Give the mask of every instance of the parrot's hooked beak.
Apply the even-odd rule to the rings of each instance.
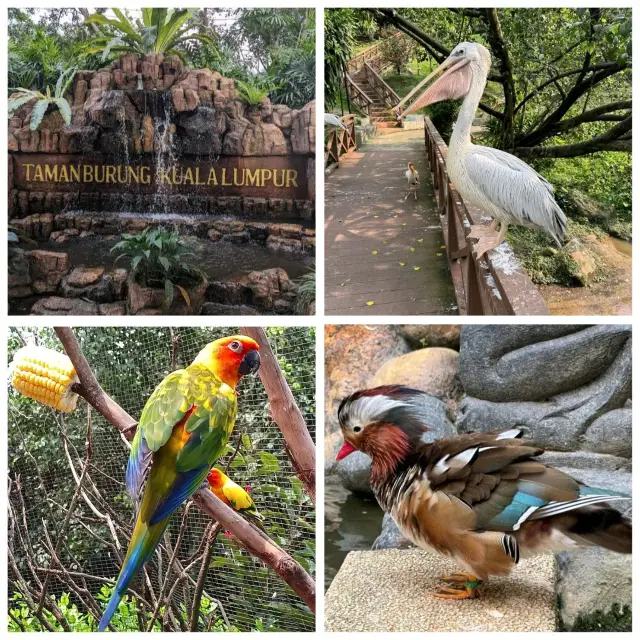
[[[259,352],[256,350],[249,350],[245,355],[242,360],[238,370],[239,375],[243,375],[252,374],[258,371],[261,361]]]
[[[336,461],[341,460],[355,451],[357,450],[351,443],[345,440],[336,457]]]

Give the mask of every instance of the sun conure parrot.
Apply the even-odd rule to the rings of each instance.
[[[139,569],[149,559],[161,538],[173,512],[199,488],[217,459],[223,453],[237,417],[236,385],[243,376],[257,371],[260,364],[257,342],[245,336],[231,336],[214,341],[203,348],[191,365],[168,375],[156,388],[143,409],[132,445],[126,473],[126,485],[134,502],[140,501],[134,530],[116,586],[98,627],[99,632],[105,630],[126,590]]]
[[[220,470],[216,468],[212,468],[207,477],[208,484],[212,492],[221,500],[235,511],[246,517],[263,530],[264,517],[258,511],[253,500],[247,491],[234,482]]]
[[[621,553],[632,553],[632,523],[609,503],[631,498],[615,491],[586,486],[569,475],[538,460],[543,450],[532,442],[521,439],[522,430],[515,428],[492,432],[472,433],[436,440],[429,438],[429,423],[433,417],[429,396],[418,390],[390,385],[356,392],[342,401],[337,414],[345,442],[336,456],[339,461],[358,449],[371,457],[371,486],[381,507],[392,516],[402,533],[419,547],[434,550],[455,560],[464,571],[443,577],[444,584],[432,595],[447,599],[463,599],[476,597],[478,584],[492,576],[508,574],[520,559],[549,551],[572,550],[581,546],[596,546]]]

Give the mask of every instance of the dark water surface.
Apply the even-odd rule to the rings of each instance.
[[[329,587],[348,553],[355,550],[369,550],[381,531],[383,512],[375,499],[356,495],[337,484],[325,484],[325,589]]]

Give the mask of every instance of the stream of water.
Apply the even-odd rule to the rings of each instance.
[[[352,493],[340,485],[331,483],[325,485],[325,589],[329,587],[348,553],[355,550],[369,550],[381,531],[383,512],[375,499],[356,495]]]

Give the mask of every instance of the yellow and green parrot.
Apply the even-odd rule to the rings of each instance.
[[[247,491],[234,482],[220,470],[216,468],[212,468],[207,478],[208,484],[212,492],[221,500],[235,511],[246,517],[263,530],[264,517],[259,513],[253,500]]]
[[[169,374],[156,388],[144,407],[132,445],[126,473],[126,485],[134,502],[140,501],[132,537],[114,591],[98,626],[98,631],[105,631],[133,577],[152,554],[163,534],[174,511],[200,487],[216,460],[223,452],[233,429],[237,414],[236,385],[244,375],[256,372],[261,364],[256,341],[244,336],[230,336],[215,341],[205,346],[190,366]]]

